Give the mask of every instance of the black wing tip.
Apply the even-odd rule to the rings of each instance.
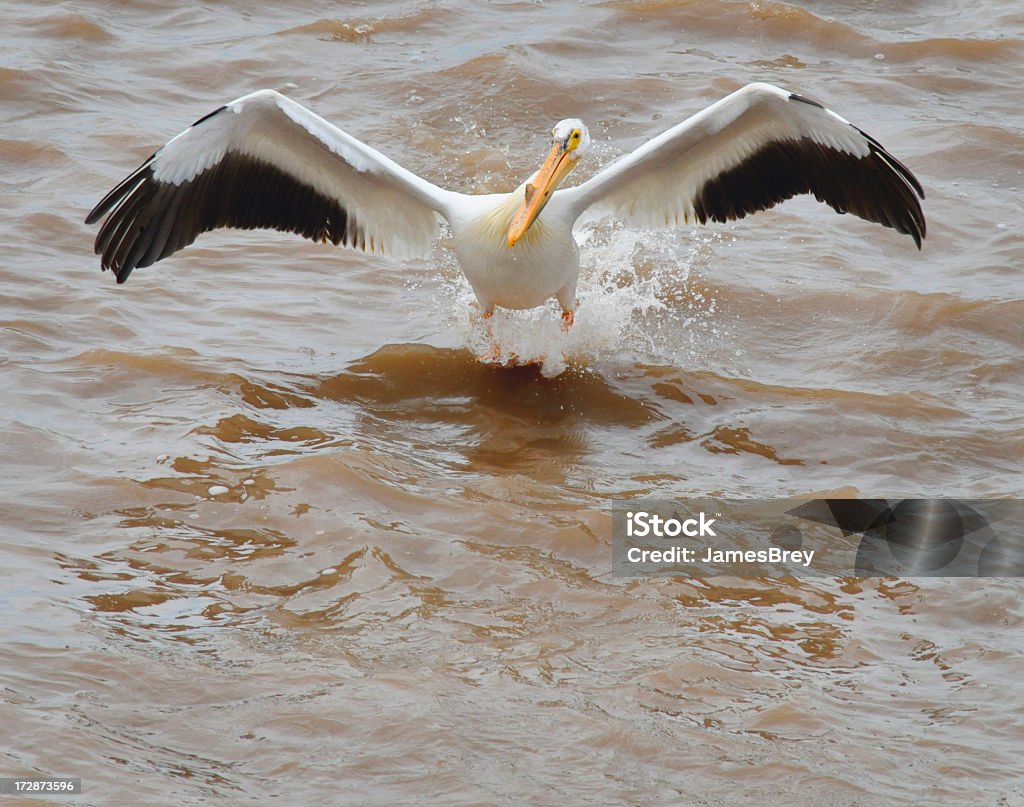
[[[264,228],[292,232],[317,242],[328,241],[366,251],[368,244],[365,228],[341,203],[271,163],[231,151],[216,164],[178,185],[155,179],[152,165],[147,163],[115,187],[88,216],[87,221],[95,221],[106,215],[95,241],[95,252],[101,256],[101,269],[111,269],[119,285],[125,282],[134,269],[149,266],[192,243],[202,233],[222,226],[246,229]]]
[[[223,105],[218,108],[208,113],[195,121],[191,126],[194,127],[199,125],[220,113],[227,109],[227,105]]]
[[[108,214],[114,211],[131,196],[138,186],[152,179],[152,164],[160,152],[160,148],[152,154],[133,172],[108,193],[87,215],[84,220],[85,225],[94,225]],[[105,256],[101,268],[105,271],[108,267],[114,272],[118,283],[124,283],[136,265],[128,265],[127,268],[108,265],[104,250],[99,246],[104,232],[102,230],[96,241],[96,253]],[[191,127],[197,126],[228,109],[228,105],[222,105],[195,121]]]
[[[893,170],[904,178],[922,200],[925,198],[925,192],[920,182],[912,172],[901,162],[885,149],[880,142],[858,127],[851,125],[868,143],[872,152],[877,154],[889,163]]]
[[[89,225],[94,224],[121,204],[132,192],[139,185],[152,176],[152,164],[159,153],[159,149],[151,155],[136,169],[106,194],[86,216],[85,223]]]
[[[849,213],[910,236],[920,251],[926,232],[926,221],[920,201],[926,197],[921,183],[907,167],[893,156],[876,140],[853,124],[848,124],[865,140],[869,152],[862,157],[802,138],[765,144],[732,168],[706,181],[693,198],[695,218],[702,223],[711,220],[721,222],[741,218],[758,210],[764,210],[797,194],[810,193],[840,213]],[[823,104],[791,91],[786,98],[828,112]]]
[[[789,100],[794,101],[801,102],[820,109],[825,109],[825,107],[820,103],[811,99],[796,93],[789,93]]]
[[[900,231],[906,232],[912,236],[918,249],[922,249],[922,242],[926,235],[927,226],[924,212],[919,200],[925,200],[925,195],[922,185],[915,175],[901,162],[894,157],[875,140],[858,129],[869,142],[873,157],[885,165],[891,174],[904,182],[914,192],[909,194],[906,209],[910,216],[909,227]]]
[[[806,140],[768,143],[730,169],[706,181],[693,198],[695,218],[700,222],[733,220],[770,207],[798,194],[810,193],[839,213],[849,213],[910,236],[920,251],[926,231],[926,220],[919,200],[920,184],[909,170],[872,140],[868,154],[862,157]]]
[[[850,124],[869,144],[872,151],[880,152],[892,165],[895,170],[908,182],[922,200],[925,198],[924,190],[916,176],[898,160],[894,157],[873,137],[855,125]],[[828,111],[826,107],[820,103],[800,94],[791,92],[788,100],[804,103],[819,109]]]
[[[100,268],[102,272],[107,272],[109,270],[115,281],[118,285],[124,284],[131,273],[132,268],[116,267],[107,263],[105,259],[101,261]]]
[[[114,193],[119,189],[115,188],[102,199],[87,215],[84,221],[85,224],[92,225],[96,223],[101,219],[114,207],[121,197]]]
[[[125,283],[135,267],[134,265],[117,266],[109,265],[106,261],[102,261],[100,267],[102,272],[110,271],[117,285],[121,285]]]

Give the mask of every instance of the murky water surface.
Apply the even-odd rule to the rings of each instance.
[[[387,3],[166,4],[68,2],[0,5],[0,143],[3,264],[0,270],[0,548],[3,655],[0,661],[0,773],[82,776],[81,804],[336,803],[808,804],[1022,804],[1021,585],[1007,580],[623,580],[610,576],[610,505],[616,497],[710,495],[1019,496],[1024,467],[1022,245],[1024,15],[1018,3],[749,2]],[[431,260],[396,264],[271,233],[218,232],[119,287],[99,272],[85,215],[102,194],[166,139],[221,103],[260,87],[280,89],[432,181],[465,191],[510,190],[539,163],[552,121],[576,115],[590,123],[597,155],[580,176],[753,79],[817,97],[879,139],[923,180],[930,234],[920,254],[909,239],[801,199],[735,224],[674,232],[636,232],[604,220],[585,224],[578,325],[562,338],[555,307],[495,319],[508,345],[570,357],[569,368],[499,370],[478,365],[470,293],[443,241]]]

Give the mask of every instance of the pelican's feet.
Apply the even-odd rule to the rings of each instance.
[[[505,357],[499,345],[492,342],[489,348],[486,352],[477,355],[477,360],[482,363],[487,364],[504,364]]]
[[[481,363],[491,365],[507,367],[515,367],[519,362],[519,357],[514,353],[506,353],[502,350],[501,346],[492,340],[487,351],[478,355],[477,360]]]
[[[498,344],[492,344],[488,351],[477,356],[477,360],[483,364],[506,368],[523,367],[543,364],[545,359],[542,355],[524,359],[514,352],[507,353],[503,352]]]
[[[574,310],[567,310],[562,312],[561,319],[562,317],[562,331],[567,334],[574,323],[575,314]]]

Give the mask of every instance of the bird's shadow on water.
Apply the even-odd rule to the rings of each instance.
[[[504,367],[481,363],[470,350],[417,344],[391,344],[351,363],[342,371],[329,374],[276,374],[258,380],[251,375],[236,388],[250,414],[237,413],[196,430],[229,445],[249,444],[259,456],[303,454],[356,443],[387,452],[414,453],[417,459],[451,466],[528,471],[541,462],[552,471],[602,452],[608,442],[660,449],[691,443],[701,453],[757,456],[782,465],[802,465],[804,460],[780,455],[776,449],[754,437],[749,427],[737,423],[736,407],[748,406],[751,393],[737,380],[706,373],[689,373],[670,366],[630,364],[620,377],[612,370],[577,365],[550,379],[535,365]],[[754,405],[763,393],[774,400],[773,391],[755,391]],[[303,409],[316,410],[315,417],[300,414]]]
[[[467,349],[443,348],[420,344],[388,345],[351,364],[341,373],[307,379],[296,383],[295,390],[311,400],[358,407],[358,428],[365,435],[379,436],[389,430],[409,436],[431,439],[439,449],[460,453],[465,461],[512,468],[527,466],[541,457],[559,456],[567,461],[588,451],[588,432],[642,427],[663,417],[650,402],[626,395],[600,373],[590,368],[572,368],[553,378],[545,377],[538,366],[501,367],[483,364]]]

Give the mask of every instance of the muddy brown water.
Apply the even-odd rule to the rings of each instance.
[[[1018,3],[694,2],[247,4],[69,3],[0,5],[4,260],[0,276],[0,551],[3,652],[0,662],[0,775],[81,775],[85,791],[74,804],[551,804],[1022,804],[1021,585],[1014,580],[620,579],[610,575],[610,502],[628,496],[1019,496],[1024,463],[1021,194],[1024,183],[1024,16]],[[218,232],[118,287],[100,271],[84,216],[105,191],[175,132],[225,101],[264,86],[283,91],[432,181],[465,191],[509,190],[538,165],[552,121],[575,115],[590,123],[596,155],[580,177],[741,85],[760,79],[818,98],[878,138],[924,182],[929,231],[925,245],[801,199],[730,226],[640,233],[604,220],[585,224],[578,323],[563,341],[555,307],[496,319],[511,342],[574,357],[568,368],[497,370],[476,363],[472,297],[443,240],[431,260],[396,264],[271,233]]]

